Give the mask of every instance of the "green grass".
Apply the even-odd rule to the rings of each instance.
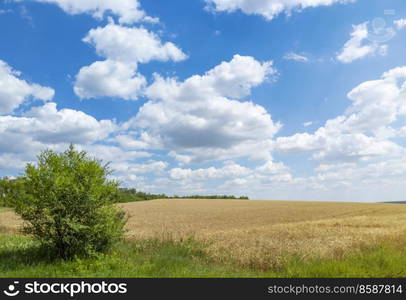
[[[284,267],[278,270],[271,270],[264,272],[249,268],[242,268],[234,266],[231,262],[224,264],[215,263],[203,252],[203,246],[192,241],[186,241],[181,243],[150,241],[140,243],[130,242],[124,242],[116,247],[112,253],[100,255],[90,259],[77,259],[72,261],[50,260],[39,244],[26,237],[19,235],[0,235],[0,277],[406,277],[406,250],[388,245],[378,245],[364,249],[361,254],[351,255],[339,260],[315,260],[306,262],[294,257],[290,258]]]
[[[231,266],[221,265],[210,263],[195,243],[190,241],[179,244],[168,242],[149,241],[141,243],[125,242],[117,246],[112,253],[89,259],[77,259],[73,261],[51,260],[37,243],[26,237],[14,235],[12,236],[0,235],[0,277],[227,277],[254,276],[256,273],[250,273],[245,270],[238,270]]]
[[[12,210],[9,208],[0,206],[0,213],[3,212]]]
[[[355,255],[351,255],[338,260],[316,260],[306,263],[293,259],[288,262],[283,273],[287,277],[316,277],[320,278],[327,277],[360,277],[371,278],[375,277],[380,278],[391,278],[406,277],[406,253],[405,249],[400,249],[391,245],[381,244],[365,248],[361,253]]]

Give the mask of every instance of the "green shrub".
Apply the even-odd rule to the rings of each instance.
[[[77,152],[71,144],[68,150],[60,154],[50,150],[43,151],[38,157],[37,165],[28,164],[24,175],[12,191],[13,205],[17,214],[25,221],[24,232],[31,235],[54,252],[55,256],[65,259],[71,259],[77,256],[90,256],[95,253],[107,251],[114,243],[123,237],[125,221],[124,212],[114,206],[118,193],[118,183],[106,179],[111,172],[107,165],[102,165],[100,161],[87,156],[86,152]]]
[[[12,202],[16,195],[22,187],[21,182],[21,178],[14,179],[10,179],[6,177],[2,178],[0,178],[0,207],[8,207],[12,206]]]
[[[8,179],[6,178],[0,178],[0,207],[4,207],[6,206],[6,202],[7,196],[6,198],[7,192],[7,183]]]

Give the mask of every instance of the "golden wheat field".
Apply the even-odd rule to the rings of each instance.
[[[280,266],[289,256],[296,255],[302,258],[334,258],[359,251],[360,247],[387,239],[395,239],[406,233],[406,205],[396,204],[327,203],[315,202],[267,201],[239,200],[223,200],[165,199],[150,201],[129,203],[119,205],[128,213],[129,219],[127,225],[129,239],[171,239],[179,241],[191,238],[206,245],[205,250],[216,261],[226,262],[231,260],[245,266],[252,265],[265,268]],[[10,211],[0,213],[0,228],[9,231],[16,231],[21,224],[18,218]]]

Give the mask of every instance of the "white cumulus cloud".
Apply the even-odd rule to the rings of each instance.
[[[157,35],[143,28],[122,26],[111,23],[104,27],[100,27],[90,30],[83,41],[94,46],[98,55],[104,57],[117,61],[135,63],[147,63],[153,60],[164,61],[182,61],[188,57],[177,46],[170,42],[163,43]]]
[[[368,22],[366,22],[361,24],[353,26],[353,30],[351,33],[351,38],[345,44],[341,50],[336,56],[337,60],[343,63],[350,63],[356,60],[363,58],[367,56],[376,55],[386,55],[388,46],[385,44],[380,44],[377,42],[372,41],[368,39],[369,35],[368,27]]]
[[[293,11],[299,11],[303,9],[321,6],[329,6],[334,4],[355,2],[355,0],[205,0],[208,5],[208,8],[217,11],[233,12],[239,10],[249,15],[253,14],[262,16],[268,20],[271,20],[282,13],[290,14]]]
[[[109,120],[97,120],[91,116],[83,112],[69,109],[64,109],[58,110],[56,103],[50,102],[40,106],[34,107],[21,116],[12,116],[10,115],[0,116],[0,168],[6,168],[14,169],[19,168],[28,162],[34,160],[36,155],[41,151],[47,148],[55,149],[59,151],[65,149],[68,143],[86,146],[105,139],[117,128],[116,124]],[[15,165],[4,164],[9,157],[14,157]]]
[[[157,22],[159,19],[148,17],[141,8],[138,0],[34,0],[35,2],[48,3],[57,5],[67,13],[70,14],[82,14],[84,13],[92,15],[95,19],[102,19],[107,14],[112,14],[118,17],[120,23],[129,24],[142,21],[151,22]]]
[[[248,175],[252,171],[247,168],[233,162],[227,162],[223,167],[219,168],[212,167],[204,169],[194,169],[196,170],[189,169],[175,168],[170,170],[169,174],[171,179],[178,180],[198,181],[202,181],[214,179],[219,179],[239,177]]]
[[[89,66],[83,67],[77,75],[74,90],[75,92],[80,98],[85,99],[103,97],[117,97],[128,100],[137,99],[141,91],[146,85],[147,81],[142,75],[136,72],[137,66],[136,64],[131,64],[110,60],[109,60],[95,62]]]
[[[19,71],[14,70],[4,61],[0,60],[0,115],[11,113],[23,103],[31,98],[47,101],[52,100],[55,93],[53,89],[36,84],[30,83],[20,78],[21,74]]]
[[[143,91],[146,84],[146,80],[143,75],[137,72],[138,63],[147,63],[154,60],[159,61],[167,61],[171,60],[176,62],[188,58],[177,46],[170,42],[162,43],[159,37],[143,28],[131,28],[110,23],[104,27],[100,27],[90,30],[88,35],[82,40],[94,46],[98,55],[106,58],[106,61],[98,61],[88,66],[83,67],[77,75],[74,90],[79,97],[85,99],[103,97],[117,97],[128,100],[136,100]]]
[[[42,106],[34,107],[21,117],[5,116],[0,117],[0,133],[2,140],[10,142],[10,139],[4,138],[8,136],[18,144],[21,140],[28,139],[34,142],[40,142],[46,144],[69,143],[69,142],[81,144],[91,143],[106,138],[115,128],[115,124],[108,120],[98,121],[91,116],[79,111],[68,109],[57,110],[56,103],[50,102]]]
[[[397,29],[400,30],[406,27],[406,19],[397,19],[399,20],[395,20],[394,23]]]
[[[249,95],[252,88],[264,82],[276,72],[271,62],[258,62],[254,58],[235,55],[231,61],[222,63],[205,74],[192,76],[183,82],[179,82],[173,78],[165,79],[157,75],[154,83],[147,89],[146,94],[151,100],[142,106],[138,114],[124,125],[127,130],[142,129],[145,135],[133,138],[139,142],[134,144],[147,146],[146,137],[154,143],[151,147],[158,145],[162,148],[178,152],[182,152],[182,156],[173,152],[173,156],[190,161],[192,157],[199,160],[221,159],[244,156],[263,159],[268,158],[272,142],[272,138],[281,127],[279,123],[274,122],[269,114],[264,108],[249,101],[239,101]],[[127,138],[126,143],[130,144]]]
[[[364,82],[348,93],[348,97],[352,102],[345,114],[329,120],[313,134],[305,133],[299,133],[289,137],[278,137],[277,142],[277,148],[283,152],[314,152],[314,158],[329,161],[349,161],[368,160],[375,157],[397,157],[405,154],[405,149],[389,139],[397,131],[390,126],[395,126],[397,121],[406,115],[406,67],[398,67],[384,73],[381,78],[377,80]]]

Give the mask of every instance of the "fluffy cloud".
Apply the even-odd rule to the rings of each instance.
[[[347,109],[346,114],[327,121],[325,125],[317,130],[314,134],[301,133],[288,137],[281,137],[277,139],[277,148],[283,152],[313,152],[316,159],[335,161],[347,161],[368,160],[375,157],[394,156],[400,156],[405,154],[405,150],[399,145],[388,139],[392,134],[391,126],[401,117],[406,116],[406,104],[404,100],[406,93],[406,67],[399,67],[384,73],[379,80],[365,82],[356,87],[348,94],[348,98],[352,101],[352,105]]]
[[[398,131],[397,135],[400,137],[406,137],[406,126],[402,126],[404,127],[401,127]]]
[[[141,21],[153,22],[157,22],[159,19],[148,17],[141,8],[138,0],[64,0],[33,0],[37,2],[56,4],[68,14],[80,14],[85,13],[90,14],[97,19],[102,19],[107,12],[119,17],[119,22],[129,24]]]
[[[40,85],[36,84],[32,84],[20,78],[20,72],[14,70],[5,62],[0,60],[0,115],[5,114],[11,113],[23,103],[31,98],[47,101],[51,100],[54,96],[54,90],[48,87],[44,87]]]
[[[32,108],[22,116],[0,116],[0,168],[8,168],[13,169],[20,168],[26,163],[35,159],[35,155],[40,151],[49,148],[57,150],[64,150],[69,142],[86,146],[107,138],[116,128],[115,124],[108,120],[97,121],[95,118],[80,111],[65,109],[57,110],[56,103],[50,102],[42,106]],[[13,158],[14,165],[7,164],[8,158]]]
[[[376,130],[386,126],[396,121],[399,116],[406,114],[406,104],[404,100],[406,91],[405,85],[406,75],[406,67],[399,67],[386,72],[382,75],[381,79],[377,80],[364,82],[354,89],[348,94],[348,98],[352,101],[352,105],[348,108],[347,113],[348,117],[344,125],[348,130],[369,132],[376,133]]]
[[[57,110],[56,103],[51,102],[42,106],[33,108],[22,117],[4,116],[0,117],[0,130],[1,140],[6,141],[1,149],[3,150],[8,147],[14,147],[15,145],[6,146],[10,141],[10,137],[17,145],[28,139],[34,143],[38,142],[44,144],[71,143],[84,144],[91,143],[106,138],[115,128],[115,124],[107,120],[98,121],[92,117],[80,111],[68,109]]]
[[[140,74],[136,72],[137,64],[131,64],[110,60],[106,60],[104,61],[98,61],[81,69],[76,78],[76,82],[74,88],[75,94],[84,99],[103,97],[117,97],[128,100],[139,98],[140,91],[146,86],[146,79]]]
[[[300,180],[304,185],[319,191],[331,194],[337,193],[338,199],[343,199],[351,201],[403,201],[402,197],[404,193],[401,192],[406,175],[406,161],[403,157],[397,158],[391,158],[384,160],[380,160],[367,164],[363,165],[352,163],[346,163],[322,165],[316,169],[317,175],[306,178]]]
[[[341,133],[334,135],[336,128],[331,128],[327,126],[319,129],[313,134],[297,134],[291,137],[283,138],[278,138],[278,150],[285,152],[315,152],[314,157],[316,159],[327,161],[349,161],[366,160],[376,156],[396,155],[400,155],[405,152],[400,146],[390,141],[378,139],[374,137],[370,137],[363,134],[343,134]]]
[[[112,163],[112,168],[116,171],[120,173],[131,175],[146,174],[151,173],[155,174],[159,174],[163,173],[168,166],[169,165],[167,162],[161,161],[151,161],[143,164],[135,163],[120,162]]]
[[[50,102],[37,106],[32,106],[28,111],[16,113],[15,115],[5,114],[11,112],[29,98],[39,99],[45,101],[51,100],[55,94],[53,89],[29,83],[19,78],[22,74],[12,70],[5,62],[0,61],[0,105],[2,116],[0,113],[0,171],[21,169],[26,163],[34,160],[38,152],[47,148],[58,150],[64,150],[69,142],[85,147],[108,138],[118,127],[115,123],[109,120],[98,120],[83,112],[70,109],[57,109],[57,103]]]
[[[233,11],[240,10],[247,14],[252,14],[261,15],[268,20],[271,20],[278,15],[284,12],[288,14],[295,10],[301,10],[307,8],[322,6],[329,6],[338,3],[346,3],[355,2],[355,0],[205,0],[209,8],[218,11],[235,12]]]
[[[99,61],[82,68],[77,75],[74,90],[79,97],[85,99],[103,97],[117,97],[128,100],[136,100],[146,85],[146,78],[137,72],[137,67],[139,63],[147,63],[153,60],[162,61],[180,61],[188,58],[180,49],[170,42],[162,43],[158,36],[150,32],[143,28],[130,28],[111,23],[103,27],[99,27],[90,31],[83,41],[94,46],[98,55],[107,58],[105,61]]]
[[[152,136],[147,132],[144,131],[140,134],[138,139],[136,140],[130,135],[131,131],[124,134],[119,134],[114,138],[115,142],[116,142],[126,149],[161,149],[162,147],[161,143],[160,142],[157,138]],[[132,133],[136,134],[136,131],[132,132]],[[127,123],[126,125],[123,127],[127,127]]]
[[[289,174],[290,171],[289,170],[283,163],[277,163],[273,161],[267,161],[266,163],[256,168],[256,173],[260,175],[272,175]]]
[[[397,19],[399,20],[395,20],[394,23],[397,29],[400,30],[406,27],[406,19]]]
[[[404,126],[406,90],[406,67],[398,67],[384,73],[379,79],[362,83],[347,94],[351,104],[344,114],[328,121],[313,133],[301,133],[288,137],[279,137],[274,146],[277,151],[290,155],[294,152],[311,154],[321,165],[314,169],[314,174],[309,173],[302,177],[295,176],[287,166],[282,163],[270,160],[255,168],[248,168],[233,162],[229,162],[220,167],[196,168],[175,168],[170,170],[168,181],[162,180],[162,184],[169,190],[173,188],[175,192],[180,191],[186,194],[191,192],[210,193],[210,189],[222,194],[248,195],[253,198],[272,199],[296,199],[300,194],[300,199],[313,200],[380,201],[398,201],[403,200],[404,183],[406,179],[405,148],[395,142],[406,137],[406,131]],[[170,155],[187,164],[194,158],[194,154],[172,152]],[[181,188],[186,185],[190,191]]]
[[[176,180],[183,180],[196,181],[204,180],[219,179],[239,177],[245,176],[252,172],[247,168],[233,162],[227,162],[222,168],[218,168],[212,167],[204,169],[195,169],[197,170],[176,168],[170,170],[170,178]]]
[[[202,76],[196,75],[189,78],[182,83],[173,78],[165,79],[157,76],[154,83],[147,89],[146,94],[151,100],[142,107],[137,115],[123,126],[127,130],[142,129],[142,133],[132,145],[147,145],[146,138],[155,142],[151,147],[160,145],[162,149],[168,149],[174,151],[171,155],[191,160],[227,159],[234,157],[247,156],[253,158],[269,158],[269,153],[272,146],[272,138],[280,128],[280,124],[274,123],[271,117],[264,108],[251,102],[238,100],[249,95],[252,88],[262,83],[276,72],[271,62],[261,63],[252,58],[236,55],[231,61],[222,63]]]
[[[304,177],[294,177],[283,164],[271,162],[252,170],[249,174],[245,176],[231,178],[216,186],[215,190],[222,194],[247,195],[254,199],[299,199],[298,194],[301,200],[324,201],[328,200],[333,201],[403,201],[405,192],[404,183],[406,179],[406,164],[405,155],[397,158],[385,158],[365,164],[344,162],[323,164],[315,169],[315,174]],[[281,167],[271,167],[272,173],[264,173],[259,171],[276,164]]]
[[[282,163],[277,163],[270,160],[259,166],[249,168],[233,161],[225,161],[221,167],[213,167],[193,169],[187,168],[174,168],[169,171],[169,178],[160,178],[159,183],[168,191],[172,191],[176,194],[182,194],[189,195],[194,193],[201,194],[212,194],[214,190],[219,194],[242,195],[253,195],[257,192],[266,190],[268,198],[270,195],[269,190],[274,192],[279,189],[293,188],[296,181],[291,174],[289,169]]]
[[[353,31],[352,31],[350,40],[347,41],[341,51],[337,55],[337,60],[343,63],[349,63],[367,56],[372,55],[386,55],[387,51],[387,45],[379,43],[369,39],[368,22],[353,26]]]
[[[94,46],[98,55],[117,61],[135,63],[147,63],[153,60],[164,61],[172,60],[176,62],[188,58],[177,46],[170,42],[162,43],[159,37],[155,34],[143,28],[131,28],[110,23],[104,27],[100,27],[90,30],[88,34],[83,41]]]
[[[16,153],[3,153],[1,154],[0,155],[0,170],[20,170],[24,169],[25,165],[33,159],[34,158],[26,154],[25,158],[21,153],[14,154]],[[10,176],[8,177],[14,177],[12,176],[14,175]]]
[[[111,167],[112,165],[115,170],[117,166],[117,171],[123,170],[123,164],[127,165],[138,159],[149,158],[153,155],[147,152],[137,151],[126,151],[119,147],[107,144],[84,144],[82,145],[78,145],[79,149],[87,151],[91,155],[100,159],[106,162],[111,162]]]
[[[219,194],[248,195],[253,199],[298,199],[299,194],[301,200],[317,200],[324,201],[328,200],[343,201],[401,201],[404,194],[404,180],[406,180],[406,160],[402,157],[379,160],[365,164],[342,162],[321,164],[315,171],[315,175],[303,177],[294,177],[284,164],[270,161],[255,168],[248,168],[234,162],[227,162],[222,166],[196,169],[174,168],[169,171],[169,178],[159,178],[154,183],[169,193],[189,195],[194,193],[199,194],[209,194],[215,191]]]

